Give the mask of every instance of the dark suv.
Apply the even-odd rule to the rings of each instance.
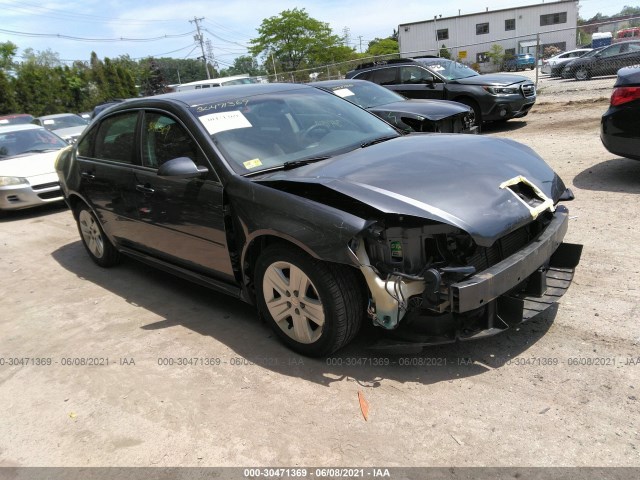
[[[439,57],[427,56],[410,59],[399,59],[360,65],[346,74],[346,78],[354,78],[372,81],[409,98],[426,99],[440,99],[453,100],[468,105],[474,109],[477,123],[492,121],[502,121],[526,116],[536,100],[536,91],[533,82],[526,77],[512,74],[480,74],[463,64]]]

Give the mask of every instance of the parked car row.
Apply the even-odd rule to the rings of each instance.
[[[411,59],[400,59],[361,65],[346,74],[346,78],[369,80],[409,98],[420,99],[440,99],[457,101],[471,107],[474,111],[477,124],[492,121],[505,121],[512,118],[520,118],[526,116],[536,100],[536,91],[533,82],[526,77],[508,74],[492,74],[482,75],[463,64],[440,57],[425,56]]]
[[[580,48],[558,54],[542,61],[541,72],[549,75],[552,77],[558,77],[562,75],[562,70],[567,63],[579,57],[580,57],[593,50],[590,48]]]
[[[581,56],[564,64],[562,72],[562,78],[574,78],[577,80],[587,80],[594,76],[615,75],[619,69],[629,66],[640,65],[640,40],[629,41],[617,43],[588,52]]]

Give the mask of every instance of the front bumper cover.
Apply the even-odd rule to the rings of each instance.
[[[495,265],[461,282],[451,285],[449,295],[453,313],[463,313],[476,309],[486,304],[515,287],[536,271],[548,260],[561,244],[568,228],[568,210],[563,207],[558,207],[551,222],[543,232],[527,246]]]
[[[551,307],[566,292],[572,281],[575,268],[579,262],[583,245],[562,243],[568,224],[568,209],[558,205],[553,219],[546,229],[527,246],[504,260],[464,281],[449,286],[450,311],[442,314],[435,314],[424,309],[417,309],[408,313],[398,329],[384,333],[382,338],[371,347],[381,349],[408,346],[426,346],[474,339],[491,336],[530,319]]]

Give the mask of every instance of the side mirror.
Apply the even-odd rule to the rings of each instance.
[[[195,178],[207,173],[209,170],[205,167],[198,167],[189,157],[179,157],[170,160],[162,164],[159,168],[157,174],[159,176],[164,176],[178,178]]]

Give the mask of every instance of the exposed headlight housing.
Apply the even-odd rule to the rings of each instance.
[[[511,95],[519,93],[519,87],[502,87],[484,86],[485,91],[493,95]]]
[[[28,182],[25,178],[19,177],[7,177],[1,176],[0,179],[0,187],[3,186],[17,185],[24,184],[28,184]]]

